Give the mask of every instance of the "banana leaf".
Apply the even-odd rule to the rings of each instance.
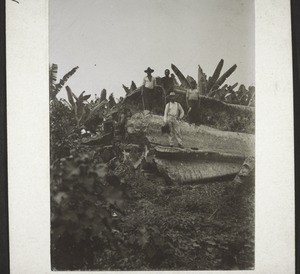
[[[58,93],[68,80],[77,70],[79,67],[77,66],[75,67],[66,74],[63,77],[55,86],[56,86],[56,93]]]
[[[173,64],[171,64],[171,67],[174,72],[178,78],[181,83],[183,87],[190,89],[191,87],[189,83],[185,77],[177,67]]]
[[[106,100],[107,93],[106,89],[104,89],[101,91],[100,98],[100,102],[104,101],[105,100]]]
[[[206,94],[206,90],[207,82],[206,76],[205,72],[204,74],[202,69],[199,64],[198,67],[198,90],[200,94],[200,95],[204,95]]]
[[[234,65],[225,72],[215,83],[211,89],[212,90],[217,90],[226,80],[236,69],[237,67],[236,63],[235,65]]]
[[[220,75],[224,62],[224,61],[225,60],[221,59],[216,68],[213,74],[209,79],[208,83],[207,84],[207,92],[210,92],[211,88],[213,87],[215,83],[218,79]]]
[[[137,88],[136,83],[135,85],[134,81],[131,82],[130,91],[136,90]]]
[[[68,95],[68,100],[72,107],[74,107],[75,102],[74,101],[73,97],[73,93],[68,85],[67,87],[66,85],[67,97]]]
[[[125,92],[127,95],[130,91],[130,89],[123,84],[122,86],[125,91]]]

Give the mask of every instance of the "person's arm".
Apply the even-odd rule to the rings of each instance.
[[[168,108],[169,104],[166,104],[164,113],[164,117],[163,120],[165,124],[167,122]]]
[[[180,112],[179,117],[180,121],[182,119],[184,115],[184,111],[180,104],[178,102],[179,112]]]

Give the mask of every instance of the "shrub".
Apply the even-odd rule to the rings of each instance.
[[[62,100],[52,100],[50,104],[50,148],[51,146],[50,153],[51,163],[53,163],[56,159],[68,156],[70,155],[70,149],[74,148],[76,144],[75,140],[79,137],[79,133],[76,127],[76,121],[74,116],[69,108],[64,104]]]
[[[113,212],[120,209],[123,203],[125,195],[121,187],[118,177],[114,176],[107,176],[107,169],[105,164],[93,163],[95,162],[91,154],[81,154],[79,155],[72,155],[66,159],[61,159],[52,167],[51,174],[51,239],[52,267],[59,270],[67,270],[82,269],[86,267],[93,267],[95,252],[103,252],[107,247],[113,248],[117,245],[112,232],[113,224]]]

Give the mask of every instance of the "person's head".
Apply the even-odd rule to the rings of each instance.
[[[127,117],[131,117],[132,115],[132,113],[130,109],[129,108],[125,108],[124,111],[124,115]]]
[[[169,98],[172,103],[175,102],[176,95],[175,92],[170,92],[169,97]]]
[[[192,89],[196,89],[197,88],[197,84],[196,81],[191,81],[191,87]]]
[[[149,67],[143,72],[147,73],[147,76],[151,76],[151,74],[155,71]]]
[[[169,77],[170,73],[170,71],[171,70],[167,69],[165,71],[165,76],[168,77]]]

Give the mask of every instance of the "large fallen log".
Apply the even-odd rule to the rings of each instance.
[[[158,158],[172,160],[176,159],[177,160],[191,160],[191,158],[196,159],[206,160],[208,161],[229,162],[240,162],[246,158],[242,155],[229,153],[227,152],[219,152],[211,150],[206,150],[195,148],[185,148],[162,146],[156,146],[155,149],[155,154]]]
[[[216,99],[205,96],[200,95],[200,102],[198,111],[199,115],[197,124],[202,124],[211,126],[221,130],[242,132],[249,133],[254,133],[255,127],[255,111],[254,107],[245,106],[239,105],[229,104]],[[138,111],[143,110],[142,100],[141,95],[141,86],[134,91],[129,93],[125,98],[123,102],[124,104],[129,106],[134,112]],[[177,95],[178,95],[177,100],[181,105],[186,113],[187,112],[186,97],[186,89],[182,87],[175,87],[174,90]]]
[[[254,133],[255,127],[255,107],[244,106],[235,104],[229,104],[225,102],[209,97],[200,95],[200,101],[198,113],[198,120],[197,124],[202,124],[211,126],[222,130],[231,131],[243,132],[250,133]],[[185,96],[186,90],[179,88],[175,88],[174,91],[179,95],[177,99],[186,112],[187,109]]]
[[[168,179],[173,182],[181,184],[192,183],[196,183],[213,179],[224,178],[232,179],[240,170],[243,163],[246,158],[254,155],[254,135],[231,132],[224,132],[204,126],[191,126],[184,122],[179,123],[182,130],[184,149],[168,147],[168,139],[166,135],[162,135],[161,130],[163,123],[163,119],[161,116],[141,113],[135,113],[128,122],[127,129],[129,134],[138,134],[143,133],[151,145],[154,146],[155,156],[154,161],[159,171]]]
[[[254,154],[254,135],[252,134],[222,131],[206,126],[200,126],[190,125],[186,122],[180,122],[183,139],[183,144],[185,148],[190,149],[190,153],[197,153],[193,150],[198,148],[201,152],[206,151],[227,154],[243,157],[247,157]],[[158,115],[149,114],[145,115],[141,112],[140,112],[133,115],[127,123],[127,130],[129,134],[134,134],[143,132],[152,145],[169,146],[167,135],[161,133],[161,128],[163,125],[163,117]]]
[[[243,162],[242,160],[240,164],[227,162],[220,162],[210,161],[212,162],[198,160],[196,161],[188,161],[184,162],[176,160],[170,160],[155,158],[155,162],[158,169],[169,181],[179,184],[191,184],[200,183],[210,181],[225,180],[229,180],[233,178],[239,171]]]

